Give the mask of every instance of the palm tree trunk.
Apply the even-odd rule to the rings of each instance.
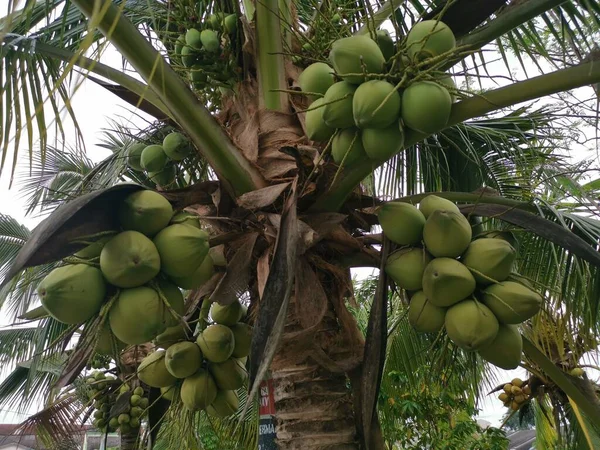
[[[140,444],[141,440],[139,436],[139,429],[133,429],[125,433],[121,433],[121,445],[120,450],[140,450],[141,448]]]

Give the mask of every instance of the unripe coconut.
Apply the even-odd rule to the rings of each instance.
[[[208,371],[203,369],[201,369],[193,375],[184,379],[180,391],[180,396],[182,401],[186,408],[192,411],[203,410],[212,403],[213,403],[217,395],[217,387],[214,380]]]
[[[111,236],[107,236],[97,240],[93,243],[74,253],[74,256],[84,259],[91,259],[99,257],[102,249],[106,243],[113,237]]]
[[[485,360],[500,368],[508,370],[516,368],[521,361],[522,349],[522,338],[516,326],[510,325],[500,324],[498,332],[494,340],[491,344],[478,350],[479,355]]]
[[[200,31],[194,28],[192,28],[186,31],[185,38],[185,42],[188,46],[197,50],[200,50],[202,47],[201,35]]]
[[[400,95],[392,84],[382,80],[372,80],[361,84],[355,91],[352,102],[352,107],[354,122],[359,128],[372,128],[383,129],[395,123],[400,118],[401,100]]]
[[[224,25],[225,31],[229,34],[231,34],[235,32],[237,28],[237,23],[238,19],[236,14],[230,14],[224,17]]]
[[[224,325],[215,324],[209,326],[198,336],[197,341],[204,357],[209,361],[218,363],[225,361],[231,357],[235,347],[234,336],[230,328]]]
[[[222,305],[216,302],[212,303],[210,310],[210,314],[214,322],[222,325],[231,326],[240,321],[246,312],[246,309],[237,299],[229,305]]]
[[[37,293],[45,310],[57,321],[68,324],[78,324],[87,321],[99,311],[104,301],[106,292],[106,284],[100,270],[87,264],[76,264],[59,267],[51,271],[41,282],[37,288]]]
[[[232,390],[219,390],[215,399],[212,404],[207,407],[206,410],[210,415],[221,418],[227,417],[233,415],[239,407],[239,399],[237,393]]]
[[[442,22],[437,20],[425,20],[414,25],[409,32],[406,39],[406,46],[409,57],[414,60],[420,61],[443,54],[455,48],[456,44],[455,36],[450,28]]]
[[[175,384],[171,386],[165,387],[161,387],[160,389],[162,398],[169,401],[173,401],[177,392],[177,388]],[[133,415],[133,408],[131,412]]]
[[[248,356],[250,352],[251,343],[252,339],[252,332],[253,330],[251,326],[245,323],[240,322],[230,326],[230,328],[234,336],[234,349],[232,355],[233,358],[244,358]]]
[[[132,406],[136,406],[139,405],[141,399],[142,398],[138,395],[135,394],[130,397],[130,403]]]
[[[341,130],[333,137],[331,148],[331,153],[334,161],[338,164],[343,164],[347,166],[366,159],[366,154],[362,142],[360,131],[354,127]]]
[[[400,122],[394,122],[388,127],[383,129],[367,128],[363,129],[361,133],[362,142],[365,152],[370,159],[374,161],[381,162],[386,161],[394,155],[403,149],[405,136],[403,127]]]
[[[431,134],[444,128],[449,118],[452,104],[451,96],[445,88],[434,82],[426,81],[412,83],[403,93],[402,98],[402,109],[401,116],[406,126],[414,130],[427,134]]]
[[[153,182],[158,186],[163,187],[161,188],[170,187],[174,183],[176,175],[176,169],[173,164],[169,164],[162,170],[158,172],[148,172],[148,176],[152,182]]]
[[[141,165],[141,155],[143,151],[147,144],[141,143],[137,143],[132,145],[131,145],[127,151],[127,163],[130,168],[136,171],[143,171],[143,167]]]
[[[427,197],[423,198],[419,204],[419,209],[427,219],[434,211],[440,210],[443,211],[450,211],[455,213],[460,214],[460,211],[457,205],[449,200],[440,197],[435,195],[428,195]]]
[[[387,61],[395,55],[396,51],[395,44],[392,38],[387,30],[377,30],[376,35],[376,40],[377,44],[381,51],[384,57],[385,61]]]
[[[446,312],[445,323],[446,330],[449,337],[457,346],[467,351],[471,351],[480,349],[490,345],[497,335],[499,328],[499,323],[491,310],[481,303],[471,299],[467,299],[456,304],[449,308]]]
[[[175,53],[177,56],[181,56],[181,52],[183,48],[186,44],[186,36],[185,34],[181,34],[177,39],[175,45]]]
[[[177,380],[167,369],[165,363],[165,350],[158,350],[150,354],[143,359],[137,369],[137,375],[140,381],[152,387],[159,388],[173,385]]]
[[[205,50],[208,52],[215,53],[219,51],[220,44],[218,35],[215,31],[206,29],[201,31],[201,41]]]
[[[385,271],[394,281],[400,288],[407,290],[420,290],[422,287],[423,272],[431,260],[431,258],[424,249],[415,247],[402,248],[392,253],[388,258],[386,262]]]
[[[114,418],[111,418],[108,424],[109,428],[113,430],[115,430],[119,425],[118,418],[116,417],[112,417]]]
[[[144,286],[134,288],[121,290],[118,298],[110,310],[109,315],[110,327],[116,337],[127,344],[134,345],[149,342],[157,336],[166,330],[165,319],[165,307],[155,290]]]
[[[139,418],[131,418],[129,422],[129,426],[134,429],[138,428],[141,426],[141,422]]]
[[[301,73],[298,79],[298,84],[303,92],[318,94],[324,94],[335,82],[334,70],[327,64],[322,62],[318,62],[310,65]],[[308,97],[312,102],[321,97],[318,95],[308,95]]]
[[[206,68],[203,64],[195,63],[191,68],[189,75],[190,80],[194,85],[195,88],[201,88],[203,84],[208,80],[208,76],[204,69]],[[188,145],[184,150],[186,154],[179,159],[184,159],[189,153],[191,149]],[[172,156],[167,152],[167,148],[164,148],[166,154],[170,157]],[[163,142],[163,148],[164,146],[164,140]]]
[[[234,390],[242,387],[248,376],[247,372],[243,364],[237,359],[231,358],[223,362],[217,363],[212,362],[208,364],[208,368],[213,377],[218,388],[222,390]]]
[[[118,234],[105,244],[100,254],[100,267],[104,276],[109,283],[122,288],[127,288],[139,286],[149,281],[159,273],[161,266],[161,260],[157,249],[151,240],[142,233],[135,231],[125,231]]]
[[[434,257],[447,257],[454,258],[460,256],[469,246],[472,236],[472,232],[470,224],[466,218],[460,213],[449,211],[437,210],[430,214],[425,224],[423,231],[423,239],[427,249]]]
[[[354,126],[354,122],[352,105],[353,101],[353,96],[356,90],[356,86],[345,81],[341,81],[334,84],[327,90],[323,98],[324,105],[322,115],[324,121],[326,125],[332,128],[348,128]]]
[[[106,321],[103,326],[98,336],[97,344],[95,349],[96,353],[103,355],[112,355],[121,351],[126,345],[115,337],[110,328],[108,320]],[[115,348],[113,348],[113,338],[115,343],[114,344]]]
[[[427,265],[423,274],[423,289],[429,301],[433,304],[440,307],[448,307],[470,296],[474,291],[476,286],[476,282],[470,271],[462,264],[458,261],[448,258],[435,258]]]
[[[516,250],[506,241],[501,239],[487,238],[481,238],[474,241],[470,244],[462,258],[462,262],[472,271],[476,281],[480,284],[485,285],[506,280],[510,274],[514,262],[516,258]]]
[[[161,266],[162,271],[170,276],[177,277],[182,277],[191,275],[199,268],[209,251],[208,234],[202,230],[184,225],[178,224],[168,226],[162,230],[154,237],[153,241],[160,256]]]
[[[583,369],[578,367],[573,369],[569,372],[570,374],[571,375],[577,377],[583,377],[583,376],[585,373]]]
[[[170,224],[182,224],[192,226],[201,229],[201,227],[198,216],[194,214],[184,211],[179,211],[174,214],[170,220]]]
[[[172,132],[165,137],[162,144],[163,149],[165,153],[171,160],[178,161],[182,160],[188,156],[191,150],[191,148],[188,141],[184,135],[180,133],[176,132]]]
[[[202,361],[202,355],[200,349],[196,343],[187,341],[189,342],[181,342],[173,344],[166,350],[165,357],[165,365],[170,374],[177,378],[185,378],[192,375],[200,368]]]
[[[185,45],[187,46],[184,46],[181,52],[181,59],[184,66],[189,68],[193,66],[196,62],[198,58],[198,56],[195,49],[194,50],[191,46]]]
[[[183,289],[194,289],[199,287],[211,278],[214,272],[214,265],[212,257],[208,253],[202,263],[195,272],[188,276],[184,277],[171,277],[171,280]]]
[[[447,74],[436,80],[436,81],[447,89],[451,97],[451,99],[453,103],[455,102],[457,97],[455,93],[457,89],[457,87],[451,75]]]
[[[318,98],[312,103],[305,116],[305,125],[307,137],[314,141],[327,141],[332,137],[335,132],[335,129],[328,126],[323,119],[324,106],[321,105],[326,101],[322,98]]]
[[[542,298],[539,294],[518,283],[509,281],[505,281],[488,286],[483,292],[483,301],[495,314],[500,322],[508,324],[518,324],[534,316],[541,309]]]
[[[402,202],[387,202],[378,210],[378,219],[383,231],[387,238],[396,243],[402,245],[414,245],[421,241],[425,222],[425,218],[421,212],[414,206],[408,203]]]
[[[429,301],[427,299],[423,291],[417,291],[410,300],[408,318],[409,322],[416,331],[421,332],[430,332],[434,333],[439,331],[443,328],[445,321],[446,309],[434,305]]]
[[[155,345],[162,348],[166,349],[170,346],[177,342],[183,341],[188,339],[188,334],[183,324],[178,324],[178,325],[167,327],[165,331],[157,336],[154,340]]]
[[[140,404],[139,406],[144,409],[148,408],[149,404],[149,399],[146,397],[145,397],[141,399]]]
[[[484,238],[489,238],[500,239],[504,240],[510,244],[514,249],[518,251],[519,242],[514,233],[510,231],[506,230],[492,230],[484,233],[479,237]]]
[[[338,76],[353,84],[359,84],[365,81],[364,73],[371,74],[378,74],[383,72],[385,61],[385,57],[376,42],[369,37],[365,36],[353,36],[336,40],[332,45],[329,58]]]
[[[166,198],[157,192],[149,190],[141,190],[128,195],[123,201],[119,209],[119,220],[121,225],[124,230],[132,230],[140,232],[147,236],[152,237],[168,224],[171,219],[173,212],[171,205]]]
[[[140,386],[139,386],[135,388],[133,392],[134,394],[140,396],[140,397],[144,395],[144,388]]]
[[[208,18],[208,22],[211,28],[215,30],[220,30],[222,27],[224,20],[225,14],[222,12],[217,12],[213,14]]]
[[[141,157],[141,166],[148,172],[158,172],[164,169],[168,159],[166,153],[161,145],[151,145],[144,148]]]
[[[168,327],[174,326],[180,323],[181,317],[184,313],[184,298],[179,288],[172,283],[166,280],[158,280],[158,286],[161,292],[160,292],[165,298],[169,305],[175,312],[178,316],[174,316],[161,297],[161,301],[163,306],[163,312],[164,316],[163,320],[164,324]]]

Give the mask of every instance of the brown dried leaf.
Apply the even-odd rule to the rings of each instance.
[[[270,247],[265,250],[263,254],[259,257],[257,265],[257,276],[259,296],[262,299],[265,287],[269,274],[270,269],[269,264],[269,260],[273,247]]]
[[[327,296],[316,273],[305,258],[300,258],[296,269],[295,282],[296,300],[294,304],[296,317],[300,324],[304,328],[309,328],[320,323],[327,311]]]
[[[270,186],[243,194],[237,200],[237,204],[241,207],[251,210],[254,210],[266,207],[274,203],[275,201],[291,183],[287,182]]]

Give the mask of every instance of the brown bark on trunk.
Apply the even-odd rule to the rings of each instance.
[[[138,434],[139,429],[135,429],[125,433],[121,433],[121,445],[120,450],[141,450],[141,440]]]

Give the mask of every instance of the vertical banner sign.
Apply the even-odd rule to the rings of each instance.
[[[258,450],[277,450],[275,439],[276,435],[274,421],[275,407],[273,381],[271,378],[262,382],[260,386],[259,409],[259,427]]]

